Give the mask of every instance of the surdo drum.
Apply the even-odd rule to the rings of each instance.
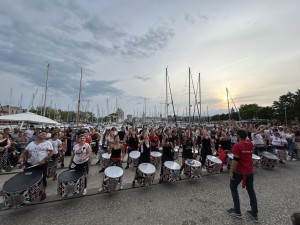
[[[154,151],[153,150],[150,154],[150,163],[155,166],[159,164],[162,154],[162,153]]]
[[[148,186],[152,184],[154,179],[156,169],[155,168],[152,164],[148,163],[141,163],[138,167],[137,174],[138,172],[139,178],[137,180],[138,183],[143,186]]]
[[[279,159],[277,156],[269,152],[265,151],[264,151],[260,153],[261,161],[262,166],[272,168],[274,168],[277,163]]]
[[[109,166],[111,154],[107,153],[103,153],[102,156],[101,161],[103,168],[107,168]]]
[[[75,196],[82,193],[84,189],[85,176],[85,172],[83,171],[68,170],[63,172],[58,176],[58,181],[57,196],[65,198]]]
[[[57,165],[58,161],[56,160],[52,161],[50,161],[48,162],[47,173],[47,178],[55,177],[53,176],[56,175]]]
[[[205,162],[205,166],[208,172],[211,173],[220,173],[221,166],[222,162],[219,158],[216,157],[211,155],[207,155],[206,161]]]
[[[189,159],[185,161],[184,173],[187,178],[197,179],[201,178],[201,164],[200,162],[196,160]]]
[[[174,182],[179,180],[180,178],[180,165],[178,163],[171,161],[167,161],[164,163],[163,170],[163,178],[162,176],[163,181]]]
[[[123,170],[123,169],[117,166],[111,166],[107,168],[106,168],[104,172],[104,176],[102,186],[102,191],[109,192],[114,192],[120,189],[121,189],[122,180],[124,171]]]
[[[42,179],[43,175],[42,176],[42,171],[31,169],[18,174],[14,176],[4,183],[3,187],[4,199],[4,206],[7,208],[13,207],[18,208],[21,206],[27,205],[31,203],[36,199],[40,197],[43,189]]]
[[[137,167],[139,164],[139,158],[141,154],[139,151],[132,151],[129,153],[130,163],[135,167]]]
[[[276,149],[275,147],[274,151],[277,157],[281,160],[287,160],[287,157],[288,155],[285,149]]]

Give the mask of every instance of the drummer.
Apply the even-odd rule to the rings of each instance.
[[[114,140],[114,144],[110,145],[108,152],[111,154],[110,159],[110,164],[111,166],[114,165],[122,168],[122,162],[125,155],[124,149],[122,144],[120,144],[120,140],[118,135],[115,135]]]
[[[160,146],[160,142],[159,138],[155,133],[154,129],[151,129],[149,138],[151,151],[158,151],[158,147]]]
[[[183,137],[183,141],[182,146],[183,146],[182,159],[182,163],[180,171],[181,173],[184,168],[186,159],[193,159],[193,154],[192,149],[194,145],[192,138],[191,134],[192,135],[190,130],[187,131],[186,131]]]
[[[79,137],[79,141],[73,148],[72,156],[70,162],[69,168],[71,169],[75,169],[75,171],[82,171],[87,172],[88,168],[89,159],[91,154],[91,148],[89,144],[87,143],[86,142],[86,138],[84,134],[81,134]],[[85,175],[85,181],[83,194],[84,196],[87,192],[87,179]]]
[[[25,161],[26,158],[26,167],[34,166],[36,165],[35,169],[41,170],[43,173],[43,182],[44,190],[41,195],[41,200],[45,200],[46,196],[45,190],[47,186],[47,174],[48,160],[52,157],[53,153],[53,148],[52,144],[48,141],[45,140],[46,136],[46,133],[42,132],[43,133],[39,133],[36,140],[28,144],[27,146],[21,155],[20,154],[19,161],[20,163]]]
[[[144,163],[150,163],[150,146],[149,137],[146,133],[140,143],[141,149],[141,153],[139,161],[139,164]],[[133,188],[135,185],[135,181],[141,177],[138,173],[138,168],[137,166],[133,183],[132,184]]]
[[[63,151],[62,150],[62,142],[58,137],[59,133],[57,132],[55,132],[51,134],[51,139],[49,140],[53,147],[53,153],[52,157],[51,157],[53,161],[56,161],[59,157],[59,152]],[[57,174],[55,174],[53,178],[53,180],[54,182],[57,178]],[[62,160],[61,165],[63,169],[63,165],[64,163]],[[63,152],[62,154],[64,154]]]
[[[159,182],[160,184],[163,180],[163,167],[165,162],[168,161],[174,161],[173,151],[172,137],[169,138],[170,137],[166,136],[167,135],[163,136],[162,147],[163,145],[162,158],[161,163],[162,161],[161,168],[160,180]]]
[[[137,151],[139,148],[139,140],[137,136],[136,131],[132,131],[131,135],[128,140],[128,151],[127,166],[124,168],[127,169],[129,168],[129,155],[131,151]]]
[[[281,137],[279,133],[279,132],[275,131],[273,136],[271,136],[272,144],[272,146],[274,150],[277,149],[280,151],[284,151],[285,149],[285,145],[287,145],[287,143],[286,139]],[[283,162],[283,158],[280,158],[279,163],[284,164],[286,164]]]

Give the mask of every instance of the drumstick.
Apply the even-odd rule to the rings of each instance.
[[[27,169],[25,170],[32,168],[33,168],[40,165],[41,164],[35,164],[37,165],[33,165],[24,169],[24,170]]]

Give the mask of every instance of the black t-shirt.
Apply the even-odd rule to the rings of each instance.
[[[120,141],[123,141],[126,134],[126,132],[124,131],[120,131],[119,130],[118,135],[120,139]]]

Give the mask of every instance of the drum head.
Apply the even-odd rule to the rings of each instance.
[[[213,162],[214,163],[221,164],[222,163],[220,159],[216,157],[211,155],[207,155],[207,159]]]
[[[175,149],[179,149],[180,147],[179,146],[175,146]]]
[[[41,180],[43,175],[42,176],[42,171],[35,169],[31,169],[33,170],[28,170],[20,173],[14,176],[4,183],[3,187],[3,191],[8,193],[12,193],[19,192],[23,191],[29,188]]]
[[[260,157],[254,154],[252,154],[252,159],[255,160],[260,160]]]
[[[192,167],[201,167],[201,163],[199,161],[191,159],[187,159],[185,162],[185,164],[186,164]]]
[[[227,154],[227,156],[231,159],[233,159],[234,155],[231,153]]]
[[[161,157],[162,155],[162,153],[154,151],[153,150],[150,154],[151,156],[156,157]]]
[[[164,149],[161,147],[158,148],[160,152],[161,151]]]
[[[179,152],[179,149],[175,148],[174,147],[174,152]]]
[[[111,156],[111,154],[107,153],[103,153],[102,155],[102,159],[103,158],[109,159]]]
[[[83,171],[67,170],[63,172],[58,176],[58,181],[61,182],[71,181],[75,181],[79,180],[80,177],[84,176],[85,172]]]
[[[138,168],[140,171],[146,174],[151,174],[155,173],[156,169],[155,168],[152,164],[148,163],[141,163]]]
[[[275,160],[279,160],[279,158],[275,155],[269,152],[265,151],[261,153],[261,155],[269,159]]]
[[[124,172],[122,168],[115,166],[111,166],[107,168],[106,168],[104,172],[107,177],[114,178],[118,178],[122,176]]]
[[[171,161],[166,161],[164,164],[164,166],[168,168],[168,169],[175,170],[179,170],[180,169],[180,165],[178,163]]]
[[[140,152],[138,151],[132,151],[129,153],[129,157],[135,159],[140,157]]]

